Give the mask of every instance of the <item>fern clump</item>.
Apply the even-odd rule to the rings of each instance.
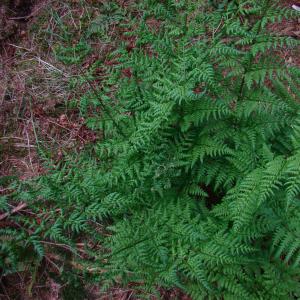
[[[285,64],[276,52],[279,47],[294,47],[299,44],[292,38],[279,36],[268,31],[268,24],[292,17],[295,12],[279,7],[276,1],[228,1],[214,10],[204,1],[148,1],[134,7],[144,14],[128,10],[136,25],[128,34],[135,38],[135,47],[129,50],[126,44],[122,45],[110,56],[119,62],[109,68],[110,75],[102,82],[103,88],[91,90],[85,97],[86,105],[103,108],[101,113],[92,117],[86,122],[93,128],[103,132],[104,139],[90,152],[83,154],[79,161],[67,163],[64,167],[43,178],[24,195],[37,206],[46,206],[42,223],[33,225],[36,248],[41,237],[71,246],[79,238],[92,241],[93,246],[87,247],[89,258],[83,263],[97,265],[101,270],[97,277],[104,286],[119,283],[136,282],[150,289],[157,286],[181,288],[194,299],[295,299],[300,297],[299,283],[300,243],[300,208],[299,204],[300,180],[300,141],[299,68]],[[155,19],[159,25],[155,29],[149,25],[148,19]]]

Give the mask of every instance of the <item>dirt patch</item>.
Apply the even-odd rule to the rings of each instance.
[[[15,38],[21,31],[25,29],[25,25],[32,16],[32,10],[35,4],[33,0],[4,0],[0,5],[0,46],[3,47],[5,41],[13,37]]]
[[[10,1],[9,8],[11,12],[16,16],[14,17],[19,19],[17,20],[26,21],[27,17],[29,17],[31,13],[34,3],[34,1],[32,0],[13,0],[15,1]]]

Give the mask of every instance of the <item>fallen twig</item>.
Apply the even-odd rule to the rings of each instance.
[[[14,214],[27,207],[27,204],[25,203],[20,203],[17,207],[13,208],[10,212],[7,212],[1,215],[0,216],[0,221],[4,220],[6,218],[10,215]]]

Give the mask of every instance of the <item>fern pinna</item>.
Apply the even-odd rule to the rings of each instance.
[[[124,42],[110,57],[119,61],[109,68],[110,76],[103,81],[101,89],[93,89],[84,97],[85,105],[104,107],[101,113],[89,118],[86,123],[92,128],[103,132],[104,140],[98,143],[92,153],[83,153],[79,161],[66,163],[64,167],[44,177],[26,193],[20,194],[35,207],[45,205],[49,207],[39,214],[46,216],[41,224],[31,224],[35,232],[29,237],[38,251],[41,238],[70,245],[76,259],[76,239],[86,239],[89,256],[82,264],[99,266],[101,272],[94,274],[103,286],[133,282],[140,283],[139,288],[154,289],[158,286],[181,288],[194,299],[296,299],[300,297],[299,275],[300,251],[300,208],[299,204],[300,180],[300,144],[299,68],[285,63],[277,51],[282,47],[294,48],[299,44],[296,40],[270,32],[267,25],[295,16],[296,12],[279,6],[279,1],[259,0],[224,1],[224,5],[213,8],[205,1],[180,0],[156,1],[148,0],[127,9],[132,21],[123,26],[135,25],[126,33],[134,38],[135,44],[131,50]]]

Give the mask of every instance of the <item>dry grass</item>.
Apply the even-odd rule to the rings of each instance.
[[[72,149],[80,150],[85,143],[96,140],[96,135],[86,128],[77,110],[67,108],[67,103],[72,99],[77,99],[84,93],[84,89],[73,89],[69,87],[70,80],[78,75],[78,67],[74,66],[69,67],[57,61],[54,55],[54,47],[61,42],[61,30],[59,22],[65,23],[70,28],[76,31],[76,37],[71,41],[75,43],[81,37],[79,28],[83,27],[81,18],[83,14],[87,14],[84,7],[79,5],[72,7],[73,1],[68,5],[59,1],[45,1],[37,6],[32,7],[31,20],[27,25],[27,31],[22,30],[17,38],[11,38],[2,43],[0,78],[0,103],[1,107],[0,120],[0,176],[16,175],[22,179],[26,179],[40,174],[43,170],[37,151],[39,145],[43,145],[43,150],[51,154],[52,158],[60,159],[63,153]],[[33,17],[38,11],[40,16]]]
[[[84,120],[80,115],[78,109],[69,107],[69,102],[80,98],[86,91],[87,85],[78,85],[70,89],[70,81],[80,78],[79,68],[85,71],[96,61],[103,58],[114,46],[108,42],[102,43],[91,39],[92,51],[79,65],[67,65],[61,62],[54,56],[58,46],[76,45],[93,19],[99,15],[99,1],[64,1],[54,0],[40,2],[37,6],[33,6],[27,22],[16,29],[16,35],[0,41],[1,52],[0,83],[0,177],[13,175],[22,180],[30,179],[45,172],[39,150],[55,162],[62,160],[65,153],[80,151],[87,144],[93,142],[99,138],[99,134],[91,131],[84,124]],[[28,266],[20,272],[0,279],[0,299],[38,299],[53,300],[60,299],[63,286],[54,280],[50,273],[59,275],[59,261],[50,253],[46,253],[45,257],[40,266]],[[85,287],[90,299],[134,299],[132,290],[116,288],[107,293],[101,293],[97,286]],[[9,221],[3,216],[0,226],[10,226]],[[9,189],[5,186],[0,186],[0,194],[5,194]]]

